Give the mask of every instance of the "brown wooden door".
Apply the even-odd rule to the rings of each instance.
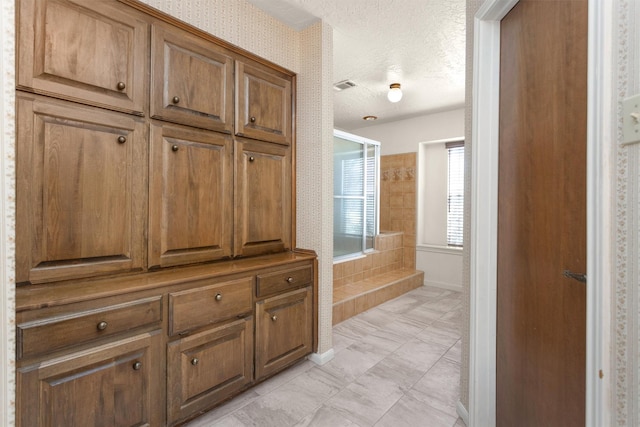
[[[259,301],[256,306],[256,379],[269,375],[277,371],[296,360],[311,352],[312,340],[312,288],[308,287]]]
[[[158,122],[151,125],[150,203],[149,252],[149,267],[168,266],[214,260],[230,256],[232,240],[233,176],[231,136]]]
[[[162,401],[164,397],[161,375],[163,371],[160,347],[160,331],[123,340],[91,350],[81,351],[68,356],[23,367],[17,369],[17,388],[19,395],[17,410],[17,426],[25,427],[38,426],[63,426],[67,427],[108,426],[128,427],[139,426],[157,426],[162,424],[163,416]]]
[[[232,393],[242,388],[253,380],[253,320],[250,316],[244,319],[239,319],[209,330],[168,344],[167,355],[167,403],[169,424],[178,420],[209,408],[227,398]]]
[[[17,281],[35,283],[99,275],[142,268],[144,263],[145,183],[147,157],[146,132],[143,123],[135,117],[28,94],[19,94],[17,105],[18,140],[17,145],[18,178],[17,221]]]
[[[250,65],[237,60],[236,65],[236,135],[287,145],[291,143],[292,133],[292,86],[290,77],[277,74],[272,70],[255,65]]]
[[[18,17],[19,45],[17,86],[28,90],[103,107],[141,114],[144,110],[146,93],[145,78],[147,73],[148,25],[132,10],[122,5],[116,5],[94,0],[59,1],[45,0],[21,0],[17,2]]]
[[[291,198],[292,194],[290,148],[275,144],[238,138],[236,142],[236,158],[235,235],[234,254],[243,256],[282,251],[291,247]]]
[[[151,112],[152,117],[197,127],[230,133],[232,128],[232,108],[233,62],[224,49],[214,44],[198,38],[175,28],[165,27],[158,25],[152,26],[152,73]]]
[[[564,269],[583,275],[586,271],[586,202],[587,1],[545,1],[521,0],[501,22],[501,60],[498,224],[497,399],[497,426],[583,426],[585,421],[585,384],[586,284],[563,276]]]

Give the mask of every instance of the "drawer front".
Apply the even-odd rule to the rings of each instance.
[[[248,277],[218,284],[199,287],[169,294],[170,314],[170,336],[245,314],[252,311],[252,277]]]
[[[102,308],[67,314],[19,324],[17,328],[18,338],[18,358],[43,354],[96,339],[120,333],[144,326],[159,325],[162,319],[162,296],[148,298]]]
[[[311,266],[305,266],[297,268],[291,269],[285,271],[258,275],[257,278],[257,296],[261,297],[301,287],[310,284],[313,279],[313,271]]]

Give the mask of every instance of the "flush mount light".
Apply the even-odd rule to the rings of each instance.
[[[402,95],[401,87],[400,83],[393,83],[390,85],[390,89],[387,95],[389,101],[393,103],[397,102],[401,100],[403,93]]]
[[[373,121],[377,119],[377,116],[369,115],[363,117],[363,120],[368,121]]]

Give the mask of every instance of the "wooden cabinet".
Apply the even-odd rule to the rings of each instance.
[[[235,111],[236,123],[236,135],[287,145],[292,142],[292,84],[290,78],[258,64],[251,64],[236,60],[236,107]]]
[[[260,301],[256,305],[256,380],[267,376],[281,369],[285,366],[311,352],[312,342],[312,294],[311,287],[307,287]]]
[[[90,426],[154,426],[163,424],[162,391],[162,374],[160,342],[160,331],[156,331],[124,339],[83,351],[17,368],[17,392],[19,397],[16,402],[17,425],[22,427],[43,426],[83,427]]]
[[[236,166],[235,221],[235,237],[234,254],[245,256],[284,251],[291,248],[291,202],[292,194],[290,149],[278,145],[239,138],[236,142],[235,159]]]
[[[145,125],[135,117],[28,94],[17,94],[17,187],[17,248],[16,279],[18,283],[27,281],[37,283],[142,269],[144,263],[144,246],[146,201],[144,197],[147,156]]]
[[[63,98],[83,103],[142,115],[145,107],[148,48],[148,24],[139,18],[138,14],[131,10],[125,10],[113,2],[82,0],[69,1],[61,0],[22,0],[17,2],[18,29],[17,88]]]
[[[244,387],[253,381],[253,319],[249,316],[176,341],[169,344],[167,353],[168,421],[172,423],[213,406]]]
[[[152,117],[217,131],[231,133],[233,116],[233,61],[224,48],[176,28],[158,24],[152,26],[152,47],[151,56],[152,72],[151,113]]]
[[[230,136],[191,128],[155,122],[151,125],[150,199],[149,256],[149,266],[168,266],[215,260],[231,256],[233,224],[233,177],[232,144]]]

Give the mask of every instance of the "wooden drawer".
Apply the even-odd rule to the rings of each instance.
[[[251,312],[252,308],[252,277],[240,279],[212,285],[199,287],[169,294],[170,319],[169,326],[170,335],[179,334],[200,327],[212,324]]]
[[[301,287],[310,284],[313,279],[313,271],[311,266],[304,266],[291,269],[285,271],[258,275],[257,278],[257,296],[261,297]]]
[[[148,298],[100,308],[95,310],[90,310],[75,312],[23,323],[17,326],[18,342],[17,354],[19,358],[43,354],[74,345],[85,343],[92,340],[117,334],[143,326],[158,325],[162,319],[162,296],[155,296]]]

